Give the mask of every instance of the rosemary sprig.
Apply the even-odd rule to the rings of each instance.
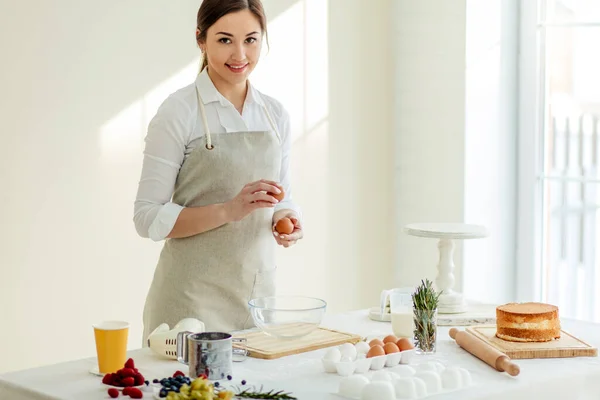
[[[259,399],[284,400],[297,400],[297,398],[292,396],[291,393],[288,393],[281,390],[276,392],[272,390],[265,392],[261,384],[260,390],[256,390],[256,388],[247,388],[242,391],[238,388],[234,393],[234,398]]]
[[[417,347],[424,352],[430,352],[434,350],[436,341],[436,313],[439,301],[439,297],[443,292],[437,293],[433,286],[431,281],[427,280],[425,282],[421,281],[421,284],[412,295],[413,302],[415,330],[414,333]]]

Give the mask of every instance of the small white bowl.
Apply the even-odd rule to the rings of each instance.
[[[393,367],[399,364],[401,360],[402,356],[402,352],[398,352],[396,353],[391,353],[386,355],[386,359],[385,366],[388,367]]]
[[[385,365],[387,360],[386,354],[381,356],[371,357],[371,367],[370,365],[371,370],[378,370],[383,369]]]
[[[402,364],[409,364],[416,353],[416,349],[412,348],[414,349],[406,350],[401,352],[402,356],[400,362]]]

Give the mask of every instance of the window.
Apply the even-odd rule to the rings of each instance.
[[[539,300],[559,305],[561,316],[600,321],[600,257],[597,250],[600,239],[600,222],[598,210],[600,202],[600,4],[597,0],[540,0],[523,3],[520,57],[520,86],[519,190],[518,285],[519,300]]]

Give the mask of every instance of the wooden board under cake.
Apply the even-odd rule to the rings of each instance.
[[[596,357],[598,354],[598,350],[582,340],[566,332],[561,330],[561,338],[548,342],[511,342],[495,337],[496,325],[479,325],[465,328],[467,331],[494,347],[505,354],[512,359],[554,358],[585,357]]]

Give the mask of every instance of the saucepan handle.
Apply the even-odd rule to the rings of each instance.
[[[183,331],[178,333],[177,338],[177,347],[176,352],[177,360],[181,363],[187,365],[189,364],[188,339],[189,335],[193,333],[188,331]]]
[[[232,338],[232,360],[235,362],[240,362],[246,360],[248,354],[247,345],[247,338]]]

